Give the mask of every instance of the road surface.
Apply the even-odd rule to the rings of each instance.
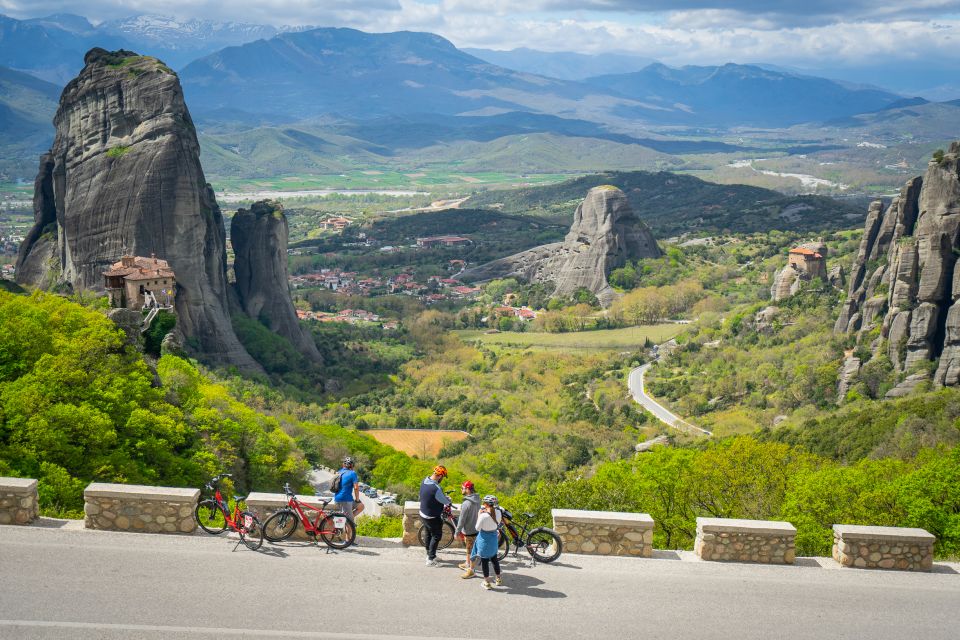
[[[713,435],[710,431],[692,425],[670,411],[651,397],[645,393],[644,382],[644,375],[653,363],[648,363],[632,370],[628,377],[628,387],[633,399],[660,420],[671,427],[693,433],[697,435]]]
[[[510,559],[504,562],[504,586],[487,593],[476,580],[461,580],[455,566],[464,556],[454,551],[440,552],[441,567],[424,567],[422,549],[365,545],[336,553],[304,543],[265,544],[262,552],[252,552],[225,537],[160,535],[90,531],[82,529],[0,526],[0,639],[129,639],[287,638],[360,639],[455,638],[488,639],[667,638],[760,640],[787,639],[956,640],[960,626],[960,565],[937,564],[933,574],[840,569],[828,559],[797,559],[802,566],[772,566],[685,561],[672,552],[659,552],[656,559],[616,558],[564,555],[557,564],[532,566]]]
[[[313,469],[308,477],[309,481],[318,493],[329,493],[330,482],[334,473],[323,469]],[[365,508],[362,515],[377,517],[381,514],[381,507],[377,504],[375,500],[360,492],[361,501]]]

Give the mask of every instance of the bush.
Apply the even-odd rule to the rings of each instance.
[[[376,517],[361,515],[356,522],[358,536],[365,536],[381,538],[397,538],[402,537],[403,533],[402,522],[402,516],[390,515],[386,514]]]

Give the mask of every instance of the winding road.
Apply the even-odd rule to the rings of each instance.
[[[693,425],[678,416],[646,394],[644,386],[644,374],[654,363],[650,362],[632,370],[628,377],[628,388],[634,400],[662,422],[673,428],[699,435],[711,436],[712,432]]]

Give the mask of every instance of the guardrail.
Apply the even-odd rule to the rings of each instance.
[[[848,525],[833,525],[834,541],[832,556],[843,567],[891,569],[918,571],[931,571],[933,563],[933,547],[936,537],[923,529]]]
[[[200,493],[199,489],[180,488],[102,483],[92,483],[84,491],[85,527],[89,529],[159,533],[192,533],[197,527],[194,512]]]
[[[560,536],[565,550],[571,553],[618,556],[651,557],[653,549],[654,520],[649,514],[557,509],[552,510],[553,528]]]
[[[38,515],[38,481],[34,479],[29,479],[6,477],[0,477],[0,524],[26,525],[33,521]]]
[[[694,549],[696,554],[703,560],[749,562],[771,564],[793,564],[795,559],[795,544],[796,528],[788,522],[714,518],[697,518],[697,532]]]

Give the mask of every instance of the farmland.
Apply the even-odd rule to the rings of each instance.
[[[372,429],[364,432],[380,442],[410,455],[420,457],[421,459],[436,457],[444,445],[450,442],[458,442],[469,437],[468,432],[453,430],[406,429]]]
[[[484,346],[557,351],[578,352],[627,351],[641,349],[648,339],[653,343],[661,343],[674,337],[684,330],[683,325],[673,323],[605,330],[562,333],[516,332],[487,333],[477,330],[466,330],[454,332],[464,341],[477,343]]]

